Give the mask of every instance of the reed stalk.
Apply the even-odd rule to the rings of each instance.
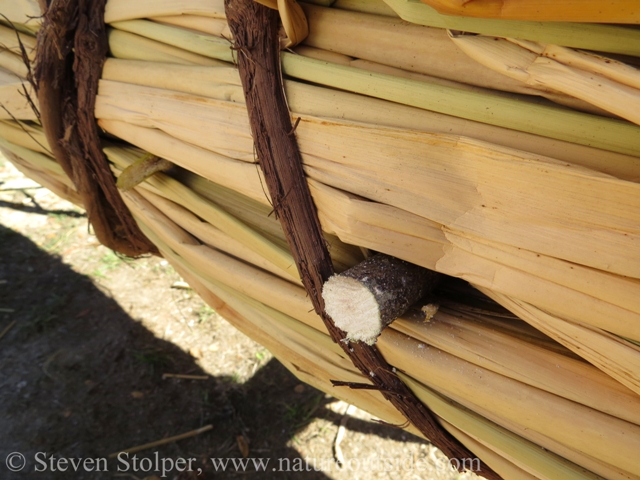
[[[622,419],[640,426],[640,397],[633,391],[591,365],[563,354],[554,352],[508,333],[496,331],[492,326],[460,318],[456,312],[445,309],[438,312],[435,318],[426,323],[421,321],[415,315],[395,321],[392,327],[398,331],[456,356],[505,376]],[[479,317],[485,319],[486,314]]]
[[[434,85],[384,74],[364,72],[359,69],[329,63],[290,54],[285,52],[282,56],[284,73],[293,77],[331,87],[373,96],[400,103],[480,122],[535,134],[635,156],[640,146],[638,127],[622,121],[551,106],[530,104],[523,116],[522,104],[517,100],[461,90],[441,85]],[[207,51],[209,39],[201,39],[204,36],[185,31],[175,33],[175,28],[142,21],[133,21],[132,25],[139,31],[149,32],[160,28],[172,32],[175,38],[167,37],[166,41],[172,41],[197,51]],[[221,53],[220,58],[227,61],[230,55]],[[209,50],[211,56],[215,50]],[[187,41],[181,37],[189,37]]]
[[[613,378],[640,395],[640,377],[637,373],[640,360],[640,347],[617,336],[609,334],[591,326],[570,321],[544,312],[532,305],[515,299],[509,299],[500,294],[484,288],[479,288],[484,293],[507,307],[533,326],[580,355]]]
[[[27,100],[26,95],[29,95],[32,99],[35,98],[32,87],[28,83],[17,78],[15,74],[0,70],[0,97],[1,101],[0,116],[0,120],[35,120],[38,118]]]
[[[544,5],[537,1],[507,0],[497,2],[490,0],[480,0],[472,2],[461,2],[457,0],[421,0],[443,14],[450,15],[461,15],[467,17],[525,20],[530,21],[605,23],[632,24],[640,23],[640,8],[635,2],[627,0],[613,0],[604,5],[597,0],[583,0],[576,2],[569,0],[562,0]]]
[[[359,12],[394,17],[398,17],[398,16],[392,7],[388,5],[382,0],[336,0],[331,7],[343,10]]]
[[[111,22],[110,25],[119,30],[131,33],[185,50],[189,52],[211,58],[232,63],[233,59],[230,42],[219,37],[197,33],[187,30],[160,24],[144,20],[127,20],[129,21]]]
[[[385,0],[386,4],[390,6],[403,20],[413,23],[457,31],[462,31],[507,38],[519,38],[547,44],[552,44],[582,49],[636,56],[640,56],[640,32],[636,29],[623,26],[568,22],[544,22],[509,20],[480,19],[449,15],[442,15],[432,8],[425,4],[411,0]]]
[[[491,37],[452,35],[452,40],[471,57],[486,66],[529,85],[539,85],[556,90],[580,99],[635,123],[640,125],[640,104],[639,98],[640,73],[634,68],[619,62],[594,55],[582,54],[556,46],[546,51],[544,46],[530,42],[517,42]],[[562,63],[563,59],[570,64]]]
[[[222,18],[214,18],[195,15],[178,15],[174,16],[167,16],[151,17],[148,19],[161,24],[176,26],[205,33],[219,37],[231,39],[232,35],[228,26],[226,19]]]
[[[110,29],[108,33],[109,46],[111,55],[118,58],[126,59],[151,61],[185,65],[217,66],[226,65],[225,62],[200,55],[160,42],[127,32],[114,29]]]
[[[138,0],[134,3],[124,0],[108,0],[105,9],[105,23],[111,23],[121,21],[158,16],[185,15],[195,15],[214,18],[224,18],[224,0],[190,0],[188,3],[180,0]]]
[[[9,142],[27,149],[33,151],[47,155],[52,156],[46,137],[40,126],[31,123],[2,120],[0,123],[0,136]]]
[[[512,80],[498,75],[476,62],[472,61],[447,38],[446,30],[442,29],[410,24],[388,17],[324,8],[305,4],[303,8],[306,14],[310,27],[310,35],[303,41],[306,45],[406,70],[491,89],[534,95],[539,95],[549,89],[520,85]]]
[[[0,67],[11,73],[15,74],[18,78],[22,79],[26,78],[28,73],[28,69],[24,62],[20,56],[9,51],[0,51]]]
[[[7,50],[18,55],[22,55],[22,48],[24,48],[26,54],[31,61],[34,61],[35,55],[36,39],[29,35],[17,32],[12,28],[0,25],[0,45],[3,50]]]

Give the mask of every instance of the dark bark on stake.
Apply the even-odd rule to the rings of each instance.
[[[302,280],[316,311],[322,318],[331,336],[343,349],[355,365],[399,411],[450,458],[472,458],[472,454],[438,424],[433,415],[398,377],[376,348],[360,342],[350,344],[344,341],[345,333],[336,327],[325,311],[321,293],[323,285],[334,272],[314,205],[305,179],[300,155],[285,98],[280,68],[278,29],[278,13],[251,0],[225,0],[226,16],[234,39],[238,65],[244,91],[256,151],[276,213],[282,225]],[[490,479],[501,478],[483,463],[479,473]]]
[[[325,308],[337,327],[346,332],[349,341],[362,341],[370,345],[374,344],[382,330],[407,311],[407,309],[435,287],[439,277],[438,273],[384,254],[376,254],[363,262],[342,273],[333,276],[324,284],[323,293]]]
[[[157,249],[141,232],[116,189],[115,181],[102,150],[94,114],[94,109],[99,80],[108,49],[104,18],[105,0],[58,0],[44,5],[45,1],[41,0],[41,6],[45,7],[43,22],[38,34],[34,77],[34,86],[38,96],[42,126],[55,158],[73,182],[87,212],[88,217],[100,242],[111,249],[129,256],[137,256],[147,253],[157,253]]]

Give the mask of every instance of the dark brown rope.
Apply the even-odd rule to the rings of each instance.
[[[158,254],[156,247],[143,235],[117,190],[115,180],[102,149],[94,113],[94,109],[100,76],[108,50],[104,13],[106,0],[58,0],[47,4],[42,0],[41,4],[45,9],[42,25],[38,33],[33,84],[37,94],[42,125],[54,157],[71,179],[85,207],[89,220],[100,242],[115,251],[130,256],[137,256],[148,253]]]
[[[323,284],[333,273],[333,268],[310,192],[303,172],[302,161],[286,103],[280,69],[280,54],[278,34],[279,19],[278,13],[259,4],[253,0],[225,0],[226,16],[234,38],[238,66],[243,86],[256,152],[276,214],[280,220],[304,285],[317,312],[323,320],[333,340],[339,344],[364,376],[372,382],[374,387],[434,444],[448,456],[460,460],[473,457],[471,453],[451,435],[439,425],[432,413],[399,378],[374,345],[344,342],[345,333],[337,328],[325,311],[321,293]],[[501,478],[483,463],[478,473],[490,479]],[[457,465],[465,465],[461,460]]]

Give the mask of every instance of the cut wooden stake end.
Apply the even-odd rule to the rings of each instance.
[[[323,288],[323,297],[325,301],[325,309],[334,321],[337,327],[346,332],[350,341],[363,341],[372,346],[384,326],[381,320],[380,306],[376,298],[366,285],[355,279],[334,274],[325,284]]]
[[[322,293],[325,303],[325,309],[334,321],[336,326],[347,333],[347,339],[351,341],[362,341],[370,345],[374,344],[383,329],[407,311],[409,307],[431,290],[436,285],[439,274],[396,258],[382,254],[377,254],[352,268],[338,275],[334,275],[324,284]]]

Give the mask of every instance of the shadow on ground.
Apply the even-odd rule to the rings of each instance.
[[[193,375],[207,375],[189,355],[171,343],[157,338],[96,287],[89,278],[74,271],[57,257],[46,253],[25,237],[0,225],[0,332],[16,321],[0,341],[0,479],[69,479],[144,478],[163,473],[153,468],[157,459],[191,459],[192,472],[178,473],[176,468],[170,469],[165,478],[294,478],[317,479],[329,478],[320,472],[295,470],[304,465],[297,451],[287,445],[308,422],[319,416],[338,424],[342,418],[322,406],[334,400],[307,386],[302,393],[294,391],[299,381],[275,360],[269,362],[244,384],[235,383],[231,378],[210,376],[204,381],[162,379],[162,371],[188,372]],[[137,464],[134,469],[133,454],[123,459],[83,463],[75,473],[74,466],[58,459],[103,459],[113,452],[193,430],[211,424],[214,429],[195,437],[137,453]],[[265,472],[259,473],[250,461],[245,471],[230,461],[225,472],[214,468],[210,458],[242,458],[242,443],[247,441],[249,456],[270,459]],[[392,428],[352,419],[348,429],[399,439],[407,434]],[[9,472],[4,459],[12,452],[19,452],[27,458],[24,470],[16,473]],[[88,466],[108,471],[86,473]],[[20,457],[12,457],[12,466],[19,466]]]

